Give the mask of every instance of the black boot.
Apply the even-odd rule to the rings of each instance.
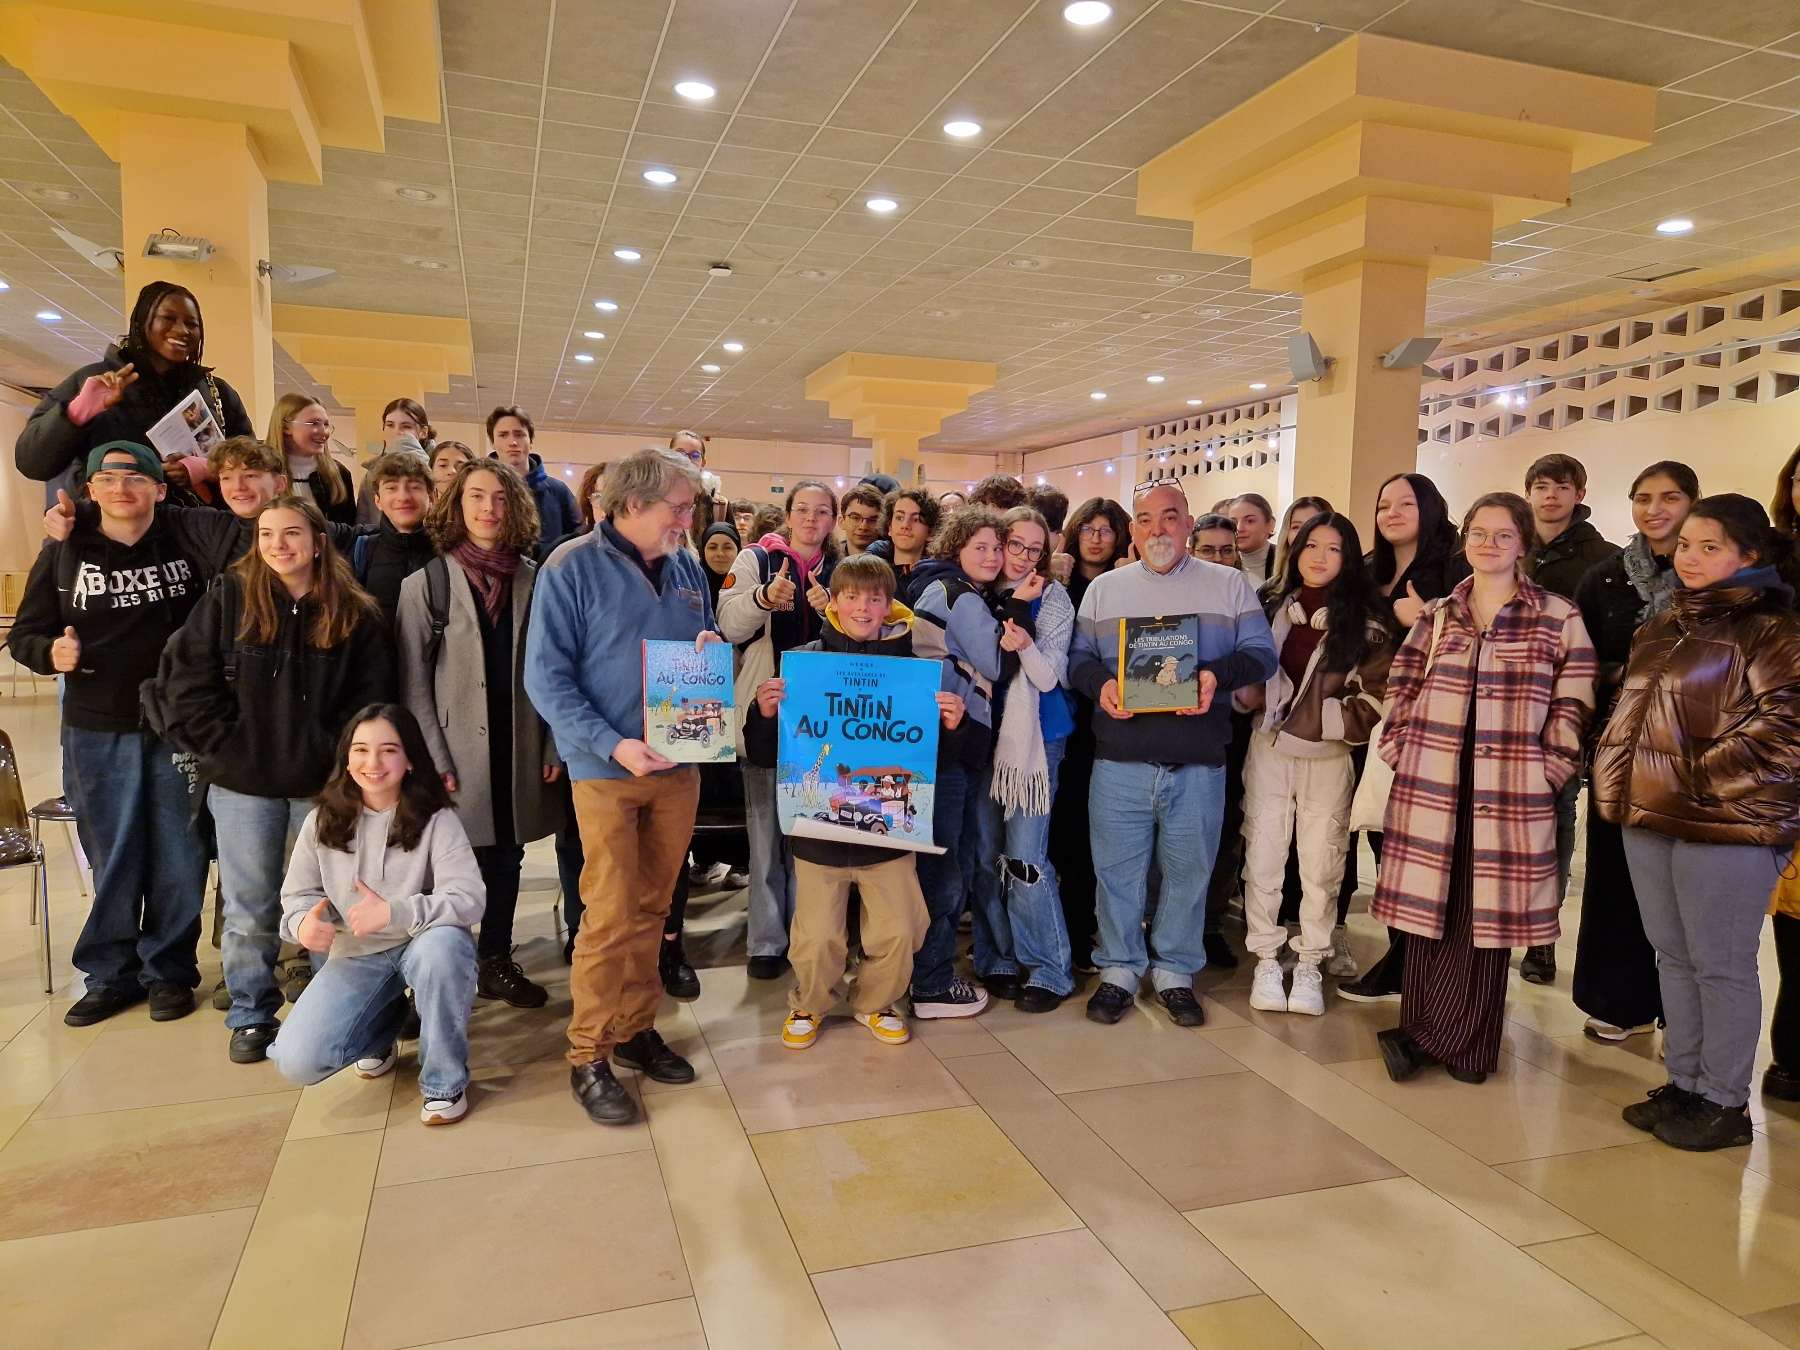
[[[1533,946],[1527,949],[1519,967],[1520,978],[1526,981],[1541,985],[1554,984],[1557,971],[1555,945]]]
[[[665,992],[671,997],[683,1001],[691,1001],[698,998],[701,992],[701,986],[696,973],[685,954],[683,942],[679,936],[663,938],[659,954],[659,972]]]

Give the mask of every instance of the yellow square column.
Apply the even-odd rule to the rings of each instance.
[[[858,352],[848,352],[807,376],[805,390],[807,399],[827,402],[831,417],[850,420],[854,435],[871,439],[871,471],[898,476],[901,459],[916,459],[920,439],[938,433],[945,418],[966,410],[972,395],[993,387],[998,378],[997,367],[991,363]],[[916,469],[907,482],[924,481]]]

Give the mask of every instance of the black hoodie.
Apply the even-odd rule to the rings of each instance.
[[[235,643],[221,629],[227,611],[235,619],[243,613],[241,581],[230,571],[201,601],[164,650],[157,679],[158,697],[172,742],[200,757],[203,780],[242,794],[272,798],[307,798],[320,791],[333,770],[336,742],[350,717],[369,703],[393,701],[396,691],[394,644],[379,613],[366,613],[346,641],[328,650],[307,643],[317,604],[311,597],[279,604],[276,641],[267,647]],[[227,670],[227,651],[235,667],[235,679]]]
[[[77,528],[67,541],[46,543],[32,568],[8,644],[18,663],[40,674],[56,674],[49,651],[66,627],[73,625],[82,644],[78,670],[67,675],[62,711],[65,724],[80,729],[122,734],[140,730],[139,685],[154,674],[165,642],[187,619],[204,589],[204,578],[160,513],[137,543],[128,545],[112,540],[97,528]]]

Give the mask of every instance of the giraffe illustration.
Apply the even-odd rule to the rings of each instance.
[[[814,808],[820,806],[819,792],[822,766],[831,750],[830,743],[822,744],[816,763],[801,778],[801,794],[807,807]]]

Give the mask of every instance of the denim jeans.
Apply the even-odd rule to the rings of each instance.
[[[934,793],[933,844],[946,850],[941,854],[919,852],[917,859],[918,878],[929,916],[926,935],[914,959],[911,996],[917,1001],[946,993],[955,977],[956,931],[966,896],[961,859],[962,832],[974,775],[961,764],[939,765]]]
[[[511,844],[497,844],[478,847],[473,850],[487,894],[487,904],[481,920],[478,953],[481,959],[510,957],[513,944],[514,919],[519,896],[524,847]]]
[[[208,791],[208,805],[215,822],[218,842],[220,886],[224,908],[224,931],[221,945],[223,972],[232,1000],[225,1024],[232,1029],[276,1023],[284,1000],[275,971],[280,949],[280,897],[287,851],[311,808],[310,800],[250,796],[212,785]]]
[[[776,801],[775,771],[746,763],[741,764],[745,791],[746,823],[750,854],[747,950],[749,956],[778,956],[786,953],[794,906],[794,871],[785,836],[780,831]]]
[[[1026,983],[1066,997],[1074,991],[1070,945],[1056,871],[1049,858],[1050,814],[1005,816],[1004,809],[991,795],[991,775],[983,775],[989,789],[981,799],[984,830],[982,842],[983,856],[991,858],[998,881],[998,903],[985,925],[1004,940],[1002,963],[984,971],[982,964],[983,915],[980,890],[975,911],[976,961],[978,972],[1028,972]],[[1051,799],[1055,798],[1067,740],[1045,743]]]
[[[1126,762],[1101,759],[1095,762],[1090,798],[1091,840],[1098,886],[1099,943],[1094,958],[1104,981],[1135,991],[1147,968],[1154,971],[1157,989],[1187,984],[1205,964],[1204,935],[1205,898],[1217,849],[1224,810],[1226,770],[1221,766]],[[1149,937],[1154,959],[1146,948],[1144,925],[1147,904],[1146,883],[1153,851],[1162,875],[1161,889]]]
[[[128,992],[140,984],[165,980],[191,989],[200,983],[196,956],[208,862],[206,850],[193,824],[194,760],[147,733],[110,733],[65,726],[61,735],[69,774],[65,792],[83,827],[93,869],[93,904],[74,947],[73,964],[85,974],[88,991]]]
[[[972,954],[977,976],[1015,975],[1019,972],[1002,876],[1005,831],[1002,809],[991,797],[993,770],[991,763],[969,777],[959,849],[966,894],[971,914]]]
[[[405,1011],[404,990],[412,988],[421,1026],[419,1044],[421,1092],[426,1100],[454,1100],[468,1084],[468,1022],[477,980],[477,963],[470,931],[456,926],[430,927],[401,945],[371,955],[331,958],[316,974],[288,1016],[268,1054],[284,1077],[303,1085],[319,1082],[360,1059],[384,1057],[395,1041]]]

